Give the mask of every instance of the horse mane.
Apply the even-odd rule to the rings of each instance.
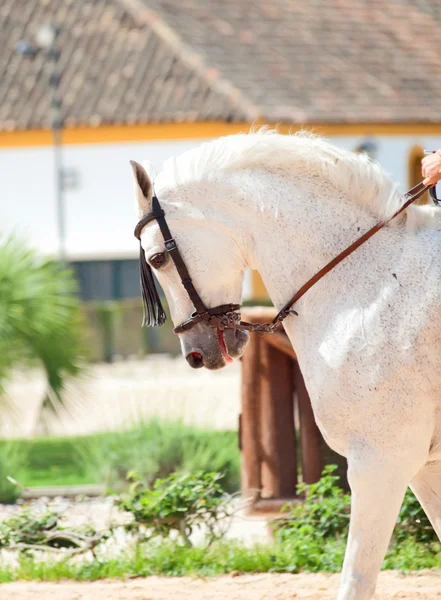
[[[307,131],[303,131],[288,135],[283,135],[274,130],[263,128],[249,133],[229,135],[204,144],[164,163],[164,167],[155,184],[157,188],[169,188],[196,181],[207,179],[215,173],[246,168],[279,169],[284,166],[288,167],[292,172],[294,167],[305,178],[318,178],[325,184],[332,187],[352,200],[379,220],[386,220],[393,216],[403,203],[403,198],[399,193],[396,185],[390,178],[380,164],[372,161],[367,155],[355,153],[335,146],[324,139]],[[410,206],[404,214],[406,216],[396,220],[401,224],[406,223],[409,228],[418,229],[428,225],[433,219],[436,209],[422,206]]]

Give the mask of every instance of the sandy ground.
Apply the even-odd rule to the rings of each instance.
[[[1,585],[0,592],[2,600],[168,600],[172,599],[195,600],[290,600],[297,599],[320,600],[335,600],[338,587],[339,575],[313,574],[290,575],[286,574],[256,574],[258,575],[228,576],[206,579],[152,577],[144,579],[135,579],[124,582],[109,581],[90,583],[31,583],[23,582]],[[404,576],[395,572],[381,573],[375,600],[434,600],[441,599],[441,572],[425,571],[413,576]]]

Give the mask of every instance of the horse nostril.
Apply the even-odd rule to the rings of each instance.
[[[198,352],[191,352],[191,353],[187,355],[186,359],[188,363],[191,367],[196,369],[199,368],[203,367],[203,359],[202,355]]]

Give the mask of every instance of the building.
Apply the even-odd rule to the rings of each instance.
[[[132,297],[138,295],[137,243],[132,236],[134,217],[129,159],[149,160],[159,165],[163,159],[216,136],[247,130],[252,123],[277,125],[283,133],[307,126],[347,149],[371,152],[404,190],[417,182],[423,149],[441,147],[441,41],[429,33],[441,25],[441,4],[436,0],[421,3],[413,0],[356,0],[334,3],[324,0],[308,3],[286,0],[237,0],[58,0],[55,4],[44,0],[4,0],[1,7],[0,104],[0,212],[2,233],[17,232],[45,254],[54,254],[59,247],[49,93],[44,52],[30,59],[16,53],[17,42],[34,38],[39,25],[53,21],[61,26],[59,38],[62,106],[64,115],[63,149],[64,187],[63,196],[66,214],[66,255],[78,273],[84,300]],[[247,294],[257,297],[266,295],[259,277],[255,274],[248,281]]]

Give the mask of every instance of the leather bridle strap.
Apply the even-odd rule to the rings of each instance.
[[[406,209],[429,189],[429,187],[420,182],[405,194],[406,201],[397,212],[393,216],[386,220],[378,223],[328,263],[303,285],[284,306],[273,319],[272,324],[280,323],[291,313],[298,314],[290,308],[297,302],[321,279],[335,267],[386,225]]]
[[[196,310],[189,319],[174,329],[175,333],[180,333],[189,329],[195,324],[201,321],[210,322],[210,326],[216,326],[217,316],[240,310],[240,305],[234,304],[228,304],[208,309],[205,305],[195,288],[187,268],[178,249],[176,242],[171,233],[166,221],[164,212],[160,205],[158,198],[153,195],[152,202],[152,211],[143,217],[138,223],[135,229],[135,237],[140,240],[141,232],[144,227],[153,220],[157,221],[164,240],[165,248],[172,259],[180,277],[182,284],[187,292],[192,303]]]
[[[174,329],[177,334],[188,330],[201,321],[210,327],[220,329],[240,329],[258,333],[274,333],[282,321],[291,314],[299,314],[291,308],[320,280],[336,266],[407,208],[430,188],[421,182],[406,193],[404,197],[405,201],[401,208],[390,218],[377,224],[368,231],[328,263],[304,284],[282,308],[271,322],[262,324],[242,322],[237,312],[241,306],[236,304],[228,304],[212,308],[207,308],[195,288],[186,266],[180,254],[175,241],[169,229],[165,219],[165,215],[155,195],[152,200],[152,211],[140,220],[135,229],[135,236],[140,240],[142,228],[155,219],[158,223],[165,243],[165,248],[173,260],[182,282],[196,310],[189,319]]]
[[[207,313],[206,308],[195,288],[186,266],[177,247],[176,242],[171,233],[165,219],[164,212],[161,208],[157,197],[155,195],[152,200],[152,206],[153,212],[157,215],[156,219],[164,239],[165,248],[172,259],[181,279],[182,284],[186,290],[194,307],[199,314]]]

